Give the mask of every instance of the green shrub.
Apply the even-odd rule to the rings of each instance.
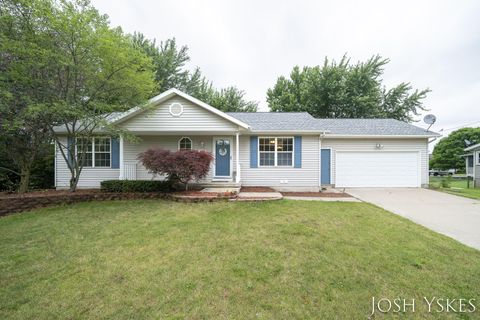
[[[173,187],[171,182],[167,181],[140,180],[107,180],[101,182],[101,190],[107,192],[168,192],[173,191]]]
[[[448,177],[441,180],[441,187],[444,188],[450,188],[451,186],[451,181],[452,179],[449,175]]]

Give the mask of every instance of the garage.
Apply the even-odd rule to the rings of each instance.
[[[395,152],[375,151],[373,152],[336,152],[336,181],[335,185],[338,187],[421,187],[420,168],[419,152]]]

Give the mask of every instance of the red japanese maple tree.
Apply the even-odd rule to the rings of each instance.
[[[138,158],[149,172],[155,175],[164,175],[170,181],[185,184],[185,189],[188,190],[188,183],[192,181],[197,181],[203,178],[208,174],[213,157],[209,152],[194,150],[180,150],[173,152],[172,151],[159,148],[151,148],[139,154]]]

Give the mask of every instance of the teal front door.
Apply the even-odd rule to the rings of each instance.
[[[231,144],[230,139],[220,138],[215,140],[215,177],[230,177],[230,150]]]

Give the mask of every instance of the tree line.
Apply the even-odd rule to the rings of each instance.
[[[99,127],[113,135],[122,134],[131,139],[136,138],[111,125],[107,120],[113,113],[126,111],[133,106],[144,106],[148,99],[168,89],[175,87],[223,111],[256,112],[259,103],[245,99],[245,92],[234,86],[218,89],[202,73],[200,67],[190,70],[185,66],[190,59],[187,46],[179,46],[174,38],[157,42],[138,32],[127,34],[119,27],[111,26],[107,16],[99,13],[87,0],[0,0],[0,189],[15,188],[24,193],[31,187],[43,188],[51,186],[54,145],[66,162],[71,175],[70,188],[75,191],[85,160],[85,152],[75,153],[83,147],[76,142],[94,136]],[[352,63],[345,55],[338,63],[325,59],[323,65],[312,67],[294,67],[289,78],[281,76],[267,93],[267,102],[271,111],[305,111],[317,117],[341,117],[376,118],[387,117],[408,121],[425,108],[422,102],[429,90],[414,90],[408,82],[389,89],[382,85],[383,68],[389,61],[377,55],[364,62]],[[73,141],[69,146],[53,132],[59,128]]]

